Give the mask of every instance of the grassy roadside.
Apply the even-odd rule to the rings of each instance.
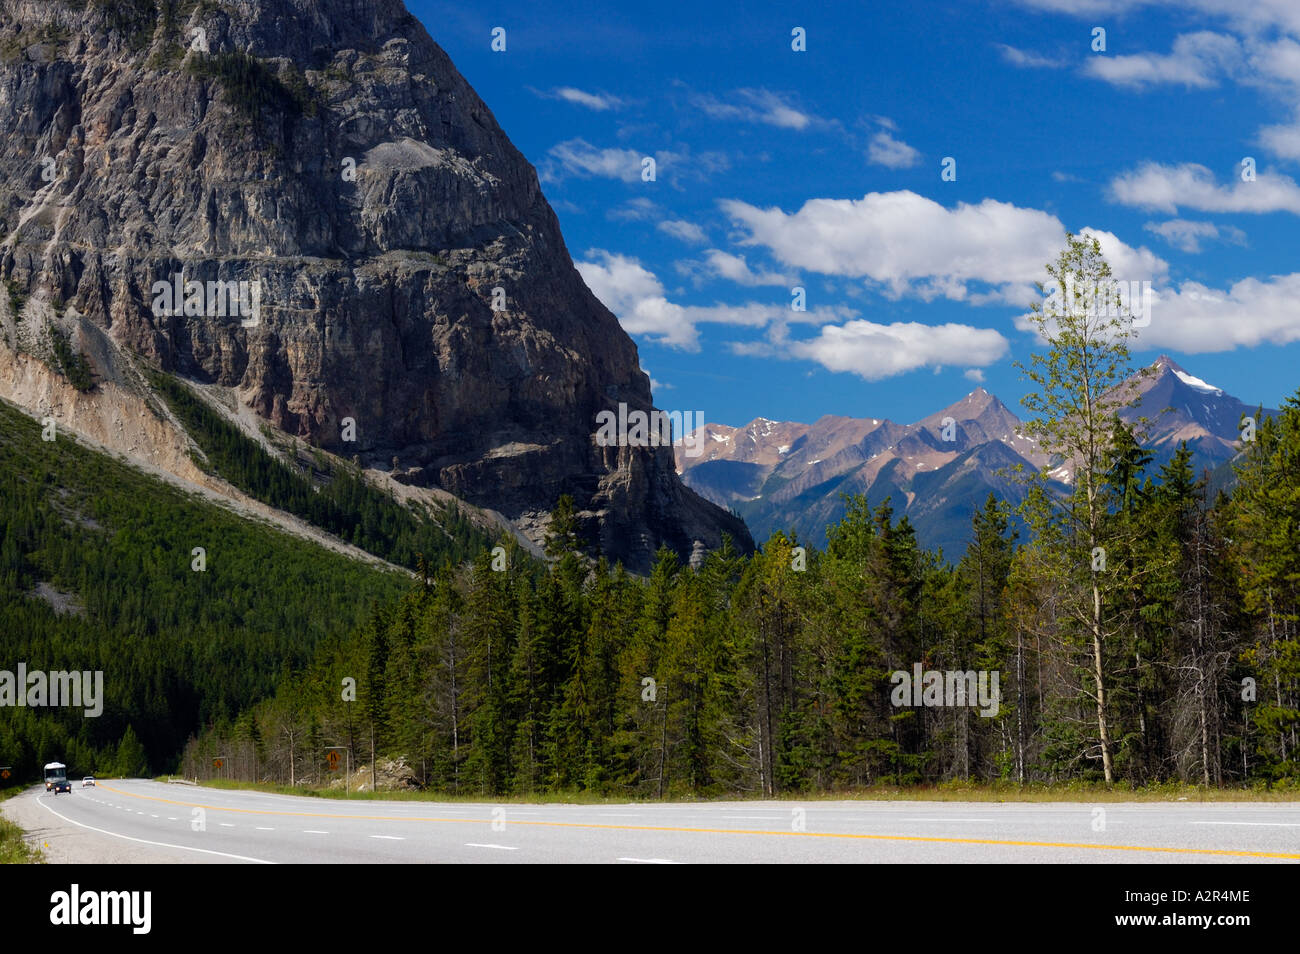
[[[395,801],[524,804],[625,804],[630,800],[625,798],[600,796],[589,792],[541,793],[528,796],[486,796],[481,794],[463,795],[435,792],[407,791],[352,792],[346,795],[342,788],[329,789],[223,780],[208,780],[199,783],[199,787],[228,790],[247,790],[278,794],[340,800],[364,800]]]
[[[935,801],[999,803],[1034,802],[1116,803],[1121,802],[1163,803],[1180,802],[1300,802],[1300,785],[1242,788],[1209,788],[1179,783],[1136,788],[1080,783],[1051,785],[1041,784],[1019,786],[1012,783],[983,783],[955,782],[929,786],[901,787],[885,786],[812,794],[785,794],[775,800],[794,803],[848,800],[877,801]],[[583,791],[512,796],[460,795],[439,792],[387,791],[344,794],[342,790],[220,780],[200,782],[201,787],[336,799],[521,804],[625,804],[637,800],[622,796],[603,796]],[[666,801],[750,801],[758,799],[737,794],[708,799],[670,799]]]
[[[24,831],[17,825],[0,815],[0,864],[22,864],[43,863],[44,859],[40,850],[29,846],[24,839]],[[25,786],[16,786],[0,790],[0,802],[24,792]]]

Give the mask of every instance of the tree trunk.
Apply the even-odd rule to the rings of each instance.
[[[1092,587],[1093,601],[1093,616],[1092,625],[1094,676],[1096,691],[1096,709],[1105,780],[1108,784],[1113,782],[1113,771],[1111,747],[1106,709],[1106,683],[1104,674],[1103,643],[1101,628],[1101,594],[1098,585],[1094,582]]]
[[[1018,627],[1017,632],[1017,655],[1016,659],[1017,673],[1017,776],[1018,784],[1023,785],[1025,781],[1025,750],[1026,746],[1025,729],[1025,702],[1024,679],[1023,633]]]

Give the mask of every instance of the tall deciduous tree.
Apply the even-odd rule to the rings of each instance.
[[[1092,690],[1104,780],[1114,781],[1113,750],[1107,700],[1109,680],[1106,653],[1108,636],[1106,567],[1109,458],[1115,440],[1116,414],[1134,401],[1119,387],[1131,374],[1127,340],[1134,335],[1132,318],[1095,237],[1083,238],[1068,233],[1066,246],[1047,268],[1049,283],[1038,285],[1047,297],[1031,309],[1030,322],[1047,345],[1046,353],[1034,353],[1028,366],[1017,365],[1036,387],[1022,402],[1032,415],[1024,431],[1055,459],[1053,466],[1070,467],[1073,492],[1064,497],[1045,488],[1050,466],[1037,475],[1041,484],[1026,499],[1027,516],[1041,537],[1046,524],[1058,525],[1057,545],[1067,548],[1050,565],[1079,585],[1088,598],[1075,610],[1091,648]]]

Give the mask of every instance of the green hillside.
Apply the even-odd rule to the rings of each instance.
[[[410,585],[402,574],[363,564],[232,512],[62,437],[44,443],[39,423],[0,400],[0,670],[102,670],[105,702],[101,716],[87,719],[81,709],[0,708],[0,764],[14,766],[20,777],[37,778],[42,763],[58,757],[74,772],[163,771],[173,764],[188,737],[205,725],[233,715],[271,693],[283,672],[305,665],[322,639],[357,627],[375,603],[389,604]],[[206,566],[201,573],[192,567],[196,548],[203,547]]]
[[[199,464],[257,500],[294,515],[373,554],[414,571],[420,554],[433,566],[447,560],[458,565],[492,546],[495,538],[469,521],[456,506],[412,509],[402,505],[367,482],[358,467],[335,464],[317,451],[308,466],[295,458],[296,468],[279,460],[210,407],[176,377],[154,372],[150,381],[204,453]]]

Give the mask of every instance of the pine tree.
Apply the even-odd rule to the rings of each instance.
[[[964,604],[964,619],[958,622],[955,630],[966,637],[960,639],[967,658],[955,660],[955,668],[1000,672],[999,691],[1005,695],[1013,685],[1018,697],[1021,689],[1018,678],[1011,678],[1014,658],[1007,621],[1006,592],[1009,582],[1017,532],[1009,528],[1009,509],[990,492],[983,508],[973,514],[971,540],[951,584],[959,598],[952,601]],[[1018,717],[1018,705],[999,700],[998,728]],[[974,717],[968,711],[958,710],[957,714],[968,734]],[[999,742],[1005,750],[1001,760],[1004,766],[1012,762],[1006,753],[1007,734],[1000,732]],[[967,763],[965,774],[969,776],[969,743],[963,738],[963,754]],[[982,719],[974,724],[977,729],[987,723]]]
[[[149,768],[145,751],[132,725],[128,725],[118,744],[114,765],[114,774],[127,778],[149,776]]]
[[[1266,772],[1277,778],[1300,772],[1300,479],[1300,391],[1285,401],[1278,417],[1262,420],[1235,467],[1238,478],[1230,509],[1231,532],[1245,606],[1256,618],[1256,637],[1245,658],[1254,670],[1252,692],[1243,690],[1243,696],[1255,696],[1249,713],[1257,735],[1257,753]]]

